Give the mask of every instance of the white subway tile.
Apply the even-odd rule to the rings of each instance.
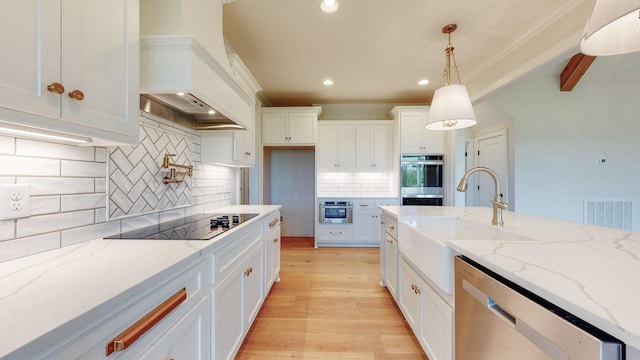
[[[18,183],[31,185],[31,192],[32,196],[45,195],[90,193],[94,192],[94,178],[63,178],[59,177],[41,178],[26,178],[18,178]]]
[[[72,228],[76,227],[89,225],[94,223],[94,212],[91,210],[86,210],[84,211],[80,211],[64,213],[36,216],[17,220],[17,237],[24,237]]]
[[[92,194],[66,195],[61,196],[61,212],[67,212],[81,210],[91,209],[102,208],[106,207],[106,195],[103,193],[94,193]]]
[[[150,214],[128,218],[120,220],[122,224],[121,231],[126,232],[138,229],[149,226],[156,225],[159,223],[159,212]]]
[[[35,196],[30,199],[31,209],[31,215],[34,216],[38,215],[51,214],[60,212],[60,196]]]
[[[107,172],[105,163],[100,163],[81,161],[75,161],[61,160],[61,176],[67,176],[71,177],[75,176],[80,177],[105,177]]]
[[[95,150],[94,159],[95,162],[99,162],[104,163],[105,161],[106,163],[108,151],[107,153],[107,148],[101,147],[94,147]]]
[[[11,239],[15,237],[15,223],[16,221],[12,219],[8,220],[0,220],[0,241],[3,240]]]
[[[0,262],[5,261],[46,251],[55,249],[60,247],[60,232],[54,232],[46,234],[30,237],[20,238],[8,241],[4,241],[0,242]]]
[[[2,163],[2,167],[0,169],[0,175],[31,176],[58,176],[60,173],[60,160],[35,158],[14,156],[4,156],[0,155],[0,163]]]
[[[16,139],[12,137],[2,136],[0,136],[0,154],[15,154],[15,143]]]
[[[58,159],[65,159],[91,161],[94,161],[94,148],[90,147],[84,147],[60,144],[24,139],[17,139],[16,144],[16,155]]]

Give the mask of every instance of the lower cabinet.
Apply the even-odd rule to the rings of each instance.
[[[385,233],[384,245],[382,248],[385,250],[380,252],[385,256],[385,262],[383,270],[383,280],[394,299],[398,300],[397,293],[398,267],[398,245],[397,240],[387,233]]]
[[[275,282],[279,282],[280,264],[281,241],[279,212],[277,212],[267,218],[265,222],[266,226],[266,235],[264,239],[265,257],[265,297]]]
[[[453,360],[454,320],[454,309],[444,301],[425,279],[418,273],[404,257],[400,254],[398,272],[398,292],[397,299],[398,305],[429,359],[434,360]]]
[[[353,224],[318,224],[317,229],[316,242],[318,246],[348,246],[353,244]]]
[[[264,279],[263,260],[264,256],[263,237],[263,228],[261,224],[239,235],[225,246],[211,255],[214,266],[212,279],[213,279],[211,294],[213,315],[212,329],[213,337],[213,351],[216,359],[232,359],[235,355],[241,344],[264,299]]]

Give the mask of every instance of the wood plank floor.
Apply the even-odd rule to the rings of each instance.
[[[280,282],[274,285],[238,354],[237,359],[427,359],[398,308],[385,287],[380,286],[379,248],[313,248],[313,238],[282,238],[282,245]]]

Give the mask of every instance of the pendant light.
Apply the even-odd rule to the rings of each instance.
[[[640,51],[640,0],[596,0],[591,16],[586,23],[583,35],[580,42],[581,52],[587,55],[600,56],[621,54]]]
[[[461,84],[460,77],[455,59],[454,48],[451,43],[451,33],[457,29],[457,24],[450,24],[443,27],[442,32],[448,35],[448,44],[445,50],[446,58],[446,64],[443,74],[444,86],[436,90],[433,97],[428,118],[428,124],[424,127],[429,130],[453,130],[460,129],[472,126],[477,123],[475,114],[473,110],[466,86]],[[458,80],[458,84],[451,84],[451,64],[452,60],[455,73]]]

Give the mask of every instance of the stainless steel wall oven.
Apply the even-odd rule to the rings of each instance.
[[[403,154],[401,158],[401,191],[402,205],[419,205],[442,206],[444,195],[443,185],[444,163],[444,156],[440,154],[428,155],[419,155]]]
[[[319,223],[326,224],[343,224],[352,223],[352,219],[353,201],[319,201]]]

